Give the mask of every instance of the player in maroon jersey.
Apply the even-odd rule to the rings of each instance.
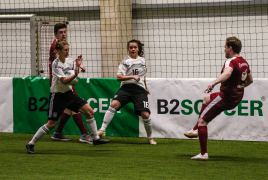
[[[78,127],[81,133],[81,136],[79,140],[81,142],[92,144],[93,142],[92,138],[91,137],[87,131],[84,125],[82,117],[80,113],[76,113],[68,109],[65,109],[65,110],[61,116],[60,121],[56,130],[53,134],[51,138],[55,140],[62,141],[68,141],[71,139],[63,135],[62,131],[66,123],[72,114],[74,120]],[[57,52],[55,49],[55,45],[57,40],[64,41],[66,41],[67,35],[67,25],[63,23],[57,23],[54,27],[54,31],[55,39],[52,44],[50,49],[49,64],[50,81],[50,85],[51,85],[52,77],[52,65],[53,61],[57,58]],[[72,88],[73,92],[77,95],[77,93],[73,85]],[[86,72],[84,66],[81,66],[82,72]]]
[[[210,94],[205,96],[203,102],[202,106],[196,126],[194,126],[198,128],[198,135],[201,149],[201,153],[191,158],[191,159],[196,160],[208,160],[207,147],[208,132],[207,131],[207,124],[211,121],[224,110],[229,110],[235,108],[239,104],[243,97],[244,93],[244,88],[248,86],[253,82],[253,78],[250,70],[249,65],[245,59],[239,55],[242,47],[241,41],[235,37],[230,37],[226,39],[225,50],[225,56],[227,59],[225,62],[220,76],[209,85],[205,91],[208,93],[212,91],[215,85],[221,83],[220,92]],[[193,136],[188,136],[192,132],[189,132],[184,134],[189,137]]]

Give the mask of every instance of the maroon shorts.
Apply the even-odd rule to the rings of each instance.
[[[221,92],[216,92],[218,93],[214,93],[210,94],[210,100],[208,104],[201,114],[200,117],[201,118],[206,122],[208,123],[211,121],[218,115],[222,112],[226,110],[230,110],[235,108],[239,103],[240,102],[235,102],[222,98],[223,97],[223,93]]]

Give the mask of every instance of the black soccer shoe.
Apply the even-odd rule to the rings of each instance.
[[[26,147],[28,154],[35,154],[34,149],[34,145],[26,144]]]
[[[109,143],[111,140],[105,139],[101,139],[101,138],[97,140],[93,140],[93,145],[97,145]]]

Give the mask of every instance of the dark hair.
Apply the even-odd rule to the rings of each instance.
[[[233,52],[238,54],[240,53],[242,48],[242,44],[240,40],[236,37],[228,37],[226,40],[226,46],[229,47],[231,46],[233,50]]]
[[[54,33],[57,34],[58,30],[64,28],[68,29],[67,28],[67,25],[63,23],[57,23],[56,25],[55,23],[54,29]]]
[[[129,49],[129,44],[132,43],[137,43],[139,49],[138,54],[140,57],[143,57],[144,53],[144,49],[143,48],[144,44],[142,43],[141,42],[141,41],[133,39],[129,41],[127,45],[127,49]]]
[[[70,45],[65,41],[60,41],[58,40],[55,45],[55,49],[58,51],[59,49],[61,51],[63,49],[64,45]]]

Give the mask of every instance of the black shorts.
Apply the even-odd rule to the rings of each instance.
[[[125,84],[118,90],[113,99],[114,100],[116,100],[120,102],[121,106],[117,111],[124,106],[130,102],[132,102],[134,105],[135,114],[139,115],[139,116],[141,115],[141,111],[146,111],[150,113],[151,113],[149,107],[148,101],[148,97],[146,92],[144,88],[140,87],[139,85],[133,84]]]
[[[70,90],[64,93],[50,93],[49,103],[48,120],[52,120],[57,121],[60,116],[62,115],[63,111],[67,108],[75,112],[78,112],[78,109],[87,103],[86,101],[79,97]]]

